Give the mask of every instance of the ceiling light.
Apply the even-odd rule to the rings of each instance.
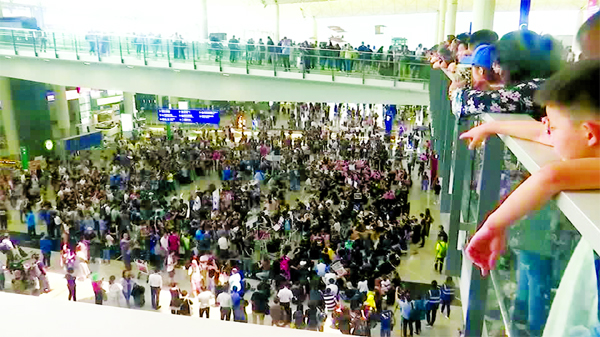
[[[88,62],[84,62],[84,65],[90,65],[90,63]]]
[[[46,59],[43,60],[46,62],[50,62],[50,60]]]
[[[223,76],[229,77],[230,75],[226,73],[223,73]]]
[[[127,68],[131,69],[135,68],[133,66],[129,65],[128,64]]]
[[[5,56],[6,59],[11,59],[11,56]]]

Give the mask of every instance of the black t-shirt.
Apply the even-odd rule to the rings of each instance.
[[[253,311],[259,313],[266,313],[268,305],[268,298],[266,294],[262,291],[255,291],[252,296],[251,298]]]

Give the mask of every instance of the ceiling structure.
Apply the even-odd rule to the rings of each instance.
[[[439,7],[439,0],[237,0],[241,1],[267,5],[272,5],[276,3],[283,5],[292,5],[300,7],[305,14],[318,18],[335,17],[343,17],[364,16],[436,12]],[[531,3],[531,11],[538,11],[576,10],[586,6],[587,0],[533,0]],[[496,0],[496,11],[518,11],[520,6],[520,0]],[[458,12],[468,12],[472,11],[474,0],[458,0]]]

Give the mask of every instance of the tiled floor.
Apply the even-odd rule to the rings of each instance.
[[[427,240],[424,248],[411,249],[409,256],[403,258],[402,262],[398,269],[401,278],[405,281],[429,284],[433,279],[442,284],[446,277],[434,271],[433,266],[435,241],[440,223],[439,205],[434,204],[435,195],[430,191],[424,192],[420,190],[420,184],[414,184],[408,198],[411,203],[411,215],[417,216],[427,208],[431,210],[435,221],[432,227],[430,236]],[[450,319],[438,313],[438,320],[433,328],[423,327],[421,336],[458,336],[458,329],[462,327],[463,318],[461,307],[452,305],[452,315]],[[53,253],[52,260],[52,266],[49,273],[49,279],[52,291],[40,296],[63,300],[67,300],[68,293],[63,269],[59,265],[59,258],[58,253]],[[123,269],[123,264],[118,261],[112,261],[109,265],[103,264],[91,264],[90,269],[104,278],[106,288],[109,276],[114,275],[119,279]],[[78,301],[92,303],[94,299],[90,279],[77,280]],[[170,300],[167,283],[168,275],[163,275],[165,286],[159,297],[162,307],[159,311],[164,314],[170,314],[168,304]],[[209,179],[200,180],[191,185],[183,187],[180,192],[187,196],[194,187],[205,188],[211,183],[219,183],[215,175]],[[181,288],[190,291],[190,283],[186,270],[178,269],[175,278]],[[11,231],[25,231],[25,226],[20,223],[16,212],[11,212],[11,221],[9,227]],[[150,288],[146,286],[146,305],[142,310],[152,311],[150,304]],[[210,309],[210,319],[219,319],[219,310],[216,306]],[[401,336],[401,327],[398,323],[392,336]],[[7,274],[6,284],[9,291],[11,287],[10,282],[12,276]],[[377,326],[373,331],[372,336],[379,336],[379,331]],[[301,194],[288,195],[291,201]],[[196,308],[192,317],[198,318],[198,309]],[[325,331],[338,332],[329,328],[328,323]],[[271,324],[268,316],[265,320],[265,324]],[[141,285],[146,285],[145,279],[139,281]],[[247,293],[246,298],[250,298],[251,294]],[[42,227],[37,232],[46,230]],[[255,281],[249,281],[255,286]],[[137,270],[134,266],[134,275]],[[104,305],[112,305],[110,302]]]

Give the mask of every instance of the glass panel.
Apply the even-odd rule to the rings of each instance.
[[[472,151],[469,151],[469,155],[465,169],[465,176],[463,188],[463,193],[461,207],[462,222],[467,223],[476,222],[478,217],[479,194],[480,192],[482,176],[481,175],[483,164],[484,147],[481,146]],[[462,122],[465,123],[469,123],[468,130],[482,123],[479,116],[473,116],[467,121]]]
[[[490,286],[487,313],[488,331],[492,337],[509,328],[512,336],[541,336],[555,293],[571,256],[581,237],[579,233],[570,222],[560,211],[554,202],[550,202],[546,207],[529,215],[511,227],[506,253],[499,259],[494,277],[496,288]],[[526,170],[522,169],[510,151],[505,152],[500,201],[529,175]],[[501,315],[500,302],[504,307],[510,326],[505,328]]]

